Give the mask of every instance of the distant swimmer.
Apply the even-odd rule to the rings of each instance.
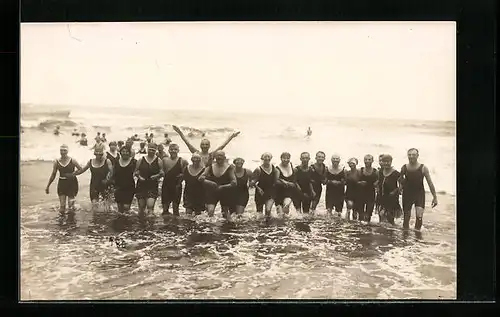
[[[146,140],[148,144],[152,142],[154,142],[154,137],[153,133],[150,133],[149,136],[146,137]]]
[[[141,140],[138,136],[138,134],[134,134],[131,138],[132,141],[141,141]]]
[[[205,188],[203,183],[200,179],[200,177],[204,171],[205,167],[201,163],[201,157],[199,153],[193,153],[191,159],[192,164],[185,167],[183,174],[183,178],[185,185],[183,196],[183,205],[186,211],[186,214],[190,215],[194,213],[196,215],[200,215],[206,209],[205,202]]]
[[[59,212],[64,215],[66,211],[66,203],[67,203],[69,211],[74,211],[74,206],[75,198],[78,192],[78,187],[79,187],[77,179],[73,175],[73,171],[81,169],[81,167],[77,161],[68,156],[68,145],[61,145],[60,150],[60,158],[54,160],[52,172],[45,190],[46,194],[49,194],[49,189],[56,176],[56,173],[59,172],[59,177],[57,187],[57,193],[59,197],[60,205]]]
[[[346,172],[346,189],[345,196],[347,212],[346,213],[346,219],[349,220],[352,212],[352,219],[357,221],[359,213],[359,206],[360,202],[359,191],[360,172],[357,168],[358,160],[355,158],[350,158],[348,161],[348,165],[350,169]]]
[[[431,205],[432,209],[438,204],[436,192],[433,182],[432,182],[428,168],[423,164],[418,162],[419,153],[418,149],[413,148],[408,150],[407,154],[409,163],[404,165],[401,169],[401,178],[402,200],[404,217],[403,226],[404,229],[408,229],[411,215],[411,209],[414,204],[415,206],[416,216],[415,229],[420,230],[422,226],[422,222],[425,205],[425,191],[423,181],[425,177],[433,198]]]
[[[163,144],[168,145],[173,141],[169,138],[169,137],[168,133],[164,133],[164,140]]]
[[[284,213],[287,214],[289,213],[289,208],[294,198],[297,194],[297,184],[296,175],[293,167],[290,161],[291,155],[287,152],[283,152],[280,157],[282,161],[276,167],[279,174],[275,190],[275,203],[278,214]]]
[[[158,195],[159,179],[163,177],[163,161],[156,156],[157,146],[155,143],[149,143],[147,150],[147,154],[137,160],[135,175],[138,177],[136,188],[136,196],[138,201],[139,213],[142,216],[147,208],[148,213],[153,214],[154,208]]]
[[[95,140],[96,144],[97,143],[103,142],[102,141],[101,133],[99,132],[97,132],[97,134],[94,140]]]
[[[225,151],[219,150],[214,153],[214,159],[215,163],[210,164],[199,178],[206,184],[206,205],[208,214],[211,218],[214,214],[217,203],[220,203],[221,207],[221,212],[224,218],[229,219],[230,217],[230,209],[232,206],[233,199],[232,195],[233,193],[232,189],[238,184],[234,172],[234,166],[228,163],[226,158]]]
[[[120,149],[120,154],[117,162],[114,168],[114,196],[119,212],[128,212],[132,203],[135,192],[135,187],[134,174],[137,162],[131,155],[130,148],[125,146]]]
[[[401,217],[402,211],[399,201],[400,173],[392,167],[392,155],[384,154],[380,158],[380,165],[383,167],[379,170],[378,177],[378,193],[379,215],[380,222],[387,222],[394,225],[394,219]]]
[[[189,149],[191,153],[200,152],[201,158],[202,156],[202,161],[203,165],[208,166],[212,163],[212,157],[215,152],[223,149],[236,137],[241,133],[239,131],[231,134],[227,139],[221,146],[217,147],[215,151],[209,153],[210,145],[210,141],[207,139],[201,139],[200,145],[201,151],[192,145],[182,132],[178,127],[174,125],[173,128],[179,135]]]
[[[124,145],[124,141],[120,140],[117,142],[118,150],[119,152]]]
[[[253,171],[251,184],[255,189],[255,196],[254,198],[257,212],[261,213],[265,210],[265,216],[270,218],[272,207],[274,205],[275,185],[278,181],[279,175],[278,171],[271,162],[272,158],[272,153],[266,152],[261,155],[262,164]]]
[[[99,137],[100,138],[96,138],[96,142],[92,148],[90,149],[94,150],[96,147],[103,146],[104,148],[104,145],[101,138]]]
[[[103,133],[101,137],[101,139],[102,143],[106,143],[107,141],[106,137],[106,133]]]
[[[333,210],[334,210],[340,218],[342,212],[344,203],[345,195],[345,172],[344,168],[339,168],[340,159],[341,159],[339,155],[334,154],[331,158],[332,165],[327,169],[325,177],[326,177],[326,189],[325,202],[328,214],[331,215]]]
[[[147,154],[146,146],[146,142],[140,142],[140,148],[138,152],[136,153],[141,154]]]
[[[359,210],[360,214],[359,216],[361,221],[371,222],[370,221],[374,208],[375,204],[376,192],[376,188],[378,180],[378,170],[372,167],[373,161],[373,156],[369,154],[364,156],[364,162],[365,166],[360,168],[359,192]]]
[[[72,133],[72,136],[80,136],[80,134],[77,129],[74,129]]]
[[[313,184],[312,176],[312,172],[309,166],[310,156],[309,152],[301,152],[300,158],[301,164],[294,169],[296,174],[299,194],[295,197],[294,204],[296,209],[305,213],[308,213],[310,210],[312,200],[316,197],[317,194],[314,189]]]
[[[109,151],[106,152],[106,156],[111,162],[114,168],[115,165],[116,166],[118,159],[119,161],[120,155],[118,149],[117,142],[113,141],[112,140],[109,144]]]
[[[312,135],[312,131],[310,127],[308,127],[307,132],[307,136],[311,136]]]
[[[60,135],[61,131],[60,130],[60,126],[56,126],[56,127],[53,132],[54,135]]]
[[[109,195],[109,185],[112,175],[113,171],[113,167],[111,161],[105,157],[104,149],[105,150],[104,144],[102,143],[94,147],[94,154],[95,158],[89,160],[85,166],[72,174],[76,176],[81,174],[90,169],[91,173],[90,188],[90,198],[94,208],[96,206],[100,199],[104,200],[108,199]]]
[[[158,144],[158,152],[155,154],[161,159],[162,159],[166,157],[168,157],[168,155],[164,150],[164,145],[162,144]]]
[[[88,142],[86,136],[86,134],[84,133],[82,133],[79,140],[75,143],[79,143],[79,145],[84,146],[88,146]]]
[[[178,156],[179,150],[179,146],[172,142],[169,146],[169,156],[166,156],[162,159],[163,163],[163,180],[161,192],[163,215],[168,215],[170,205],[172,205],[172,211],[174,216],[179,216],[179,207],[182,195],[182,184],[183,176],[182,174],[185,168],[188,164],[188,162],[182,158]]]
[[[317,151],[315,159],[317,161],[310,166],[311,172],[311,178],[315,195],[311,202],[311,211],[315,211],[321,197],[323,188],[322,187],[326,180],[325,177],[327,169],[326,165],[324,163],[326,155],[323,151]]]
[[[236,185],[233,191],[233,197],[234,201],[232,210],[230,210],[238,215],[243,214],[248,203],[249,199],[249,184],[251,180],[252,171],[243,167],[245,161],[242,157],[238,157],[233,160],[234,167],[235,165],[234,171],[236,179]]]

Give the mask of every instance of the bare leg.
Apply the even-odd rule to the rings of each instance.
[[[284,198],[283,205],[283,212],[286,214],[288,214],[290,209],[290,205],[292,204],[292,199],[287,197],[288,198]]]
[[[64,215],[66,210],[66,204],[67,196],[63,195],[59,196],[60,205],[59,212],[62,215]]]
[[[172,203],[172,208],[174,216],[178,216],[180,215],[179,212],[179,204],[177,203]]]
[[[146,199],[144,198],[139,198],[138,200],[137,198],[139,210],[139,214],[144,214],[146,207]]]
[[[148,198],[146,201],[146,206],[148,214],[152,214],[154,211],[155,204],[156,200],[155,198]]]
[[[350,220],[351,211],[353,208],[353,201],[349,200],[348,202],[347,200],[346,207],[346,214],[345,218],[346,220]]]
[[[192,215],[193,213],[193,209],[189,208],[186,208],[185,210],[187,215]]]
[[[403,229],[409,229],[409,224],[411,216],[411,207],[410,205],[409,209],[403,211],[404,215],[403,216]]]
[[[69,212],[73,212],[74,214],[75,208],[74,206],[75,202],[75,197],[70,197],[66,198],[68,199],[68,210]]]
[[[267,202],[266,200],[265,207],[265,213],[266,217],[270,217],[272,208],[274,203],[275,202],[271,199],[270,198]]]
[[[235,211],[237,215],[241,215],[243,214],[245,210],[245,206],[236,206],[235,209]]]
[[[424,208],[420,207],[415,207],[416,212],[416,216],[415,229],[417,230],[421,230],[423,220]]]
[[[165,204],[162,200],[163,215],[167,215],[169,214],[170,202],[165,202]]]
[[[213,217],[214,215],[216,205],[212,204],[207,204],[206,206],[208,215],[209,217]]]
[[[226,220],[230,220],[230,212],[229,207],[225,206],[221,206],[221,211],[223,218],[228,219]]]

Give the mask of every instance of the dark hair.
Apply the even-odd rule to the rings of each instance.
[[[109,143],[110,146],[115,145],[116,147],[117,143],[116,141],[112,141],[110,142]]]
[[[288,152],[283,152],[280,156],[281,160],[282,159],[285,157],[291,158],[291,154]]]
[[[415,148],[411,148],[406,152],[409,153],[411,151],[416,151],[417,154],[419,154],[419,150]]]
[[[119,152],[122,153],[122,151],[126,150],[130,152],[131,152],[131,147],[127,146],[124,146],[120,148]]]
[[[318,154],[323,154],[326,158],[326,156],[325,152],[321,151],[319,151],[316,153],[316,157]]]
[[[300,154],[300,158],[301,157],[306,154],[310,156],[310,153],[308,152],[303,152]]]
[[[119,145],[123,145],[124,143],[125,142],[121,140],[116,143]]]

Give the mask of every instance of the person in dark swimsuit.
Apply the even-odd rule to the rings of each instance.
[[[90,168],[91,173],[90,190],[90,198],[94,208],[102,197],[103,201],[109,198],[109,190],[108,186],[112,176],[113,171],[113,167],[111,161],[107,159],[104,155],[104,145],[100,144],[94,148],[94,152],[95,158],[88,161],[88,163],[81,169],[73,173],[74,176],[80,175]]]
[[[276,167],[279,174],[275,190],[275,203],[278,215],[282,213],[287,214],[289,213],[289,208],[294,198],[297,194],[297,184],[296,175],[293,167],[290,161],[291,155],[287,152],[283,152],[280,157],[281,161]]]
[[[387,222],[394,225],[394,219],[401,217],[402,211],[399,201],[399,189],[400,173],[392,167],[392,156],[387,154],[382,156],[380,159],[380,163],[382,167],[379,171],[378,192],[379,200],[378,202],[380,206],[379,215],[380,222]]]
[[[168,133],[164,133],[164,140],[163,144],[164,144],[168,146],[172,141],[169,137]]]
[[[77,129],[74,129],[72,133],[72,136],[80,136],[80,134]]]
[[[268,152],[261,155],[262,164],[253,171],[252,176],[251,186],[255,187],[255,194],[254,198],[257,212],[261,213],[265,210],[265,216],[270,217],[273,204],[274,204],[275,186],[277,183],[279,175],[275,167],[271,164],[272,154]]]
[[[112,140],[109,144],[109,151],[106,152],[106,156],[111,162],[114,167],[118,161],[120,157],[118,150],[117,142],[113,141]]]
[[[158,144],[158,152],[156,154],[159,158],[163,160],[166,157],[168,157],[168,155],[164,150],[164,145],[162,144]]]
[[[131,152],[130,156],[133,158],[135,158],[135,154],[136,154],[135,150],[133,148],[134,142],[131,138],[127,139],[124,146],[128,147]]]
[[[144,142],[140,142],[140,148],[138,152],[138,154],[147,154],[146,145],[146,143]]]
[[[220,201],[222,216],[228,220],[230,216],[230,211],[233,201],[232,197],[233,189],[237,184],[236,178],[234,172],[234,166],[228,163],[224,152],[220,150],[214,153],[215,162],[207,167],[206,167],[200,178],[206,185],[206,206],[208,214],[211,218],[214,214],[216,205]]]
[[[218,147],[212,152],[209,151],[210,147],[210,141],[207,139],[202,139],[200,145],[201,151],[192,145],[181,130],[176,126],[174,124],[173,128],[179,135],[189,149],[191,153],[199,152],[202,158],[202,162],[204,166],[208,166],[212,164],[214,153],[217,151],[222,150],[236,137],[240,134],[240,132],[236,132],[230,135],[227,139],[222,145]]]
[[[334,208],[336,212],[340,218],[342,212],[344,203],[345,195],[345,172],[344,168],[339,168],[340,159],[340,155],[334,154],[331,158],[332,165],[327,169],[325,177],[326,179],[326,188],[325,203],[327,210],[328,214],[332,214]]]
[[[49,194],[49,189],[56,176],[56,173],[59,172],[59,178],[57,186],[57,193],[59,197],[60,205],[60,212],[63,216],[66,211],[66,203],[69,211],[74,211],[74,206],[75,198],[78,192],[78,180],[71,174],[76,170],[81,169],[81,167],[77,161],[68,156],[68,145],[61,145],[60,150],[60,158],[54,160],[52,172],[45,190],[46,194]]]
[[[117,142],[118,152],[120,152],[122,147],[124,146],[124,142],[121,140]]]
[[[120,149],[120,155],[114,167],[114,172],[113,176],[114,180],[114,196],[119,212],[128,212],[132,203],[135,192],[135,187],[134,174],[137,163],[135,159],[130,156],[130,150],[127,146]]]
[[[233,160],[235,177],[236,177],[237,184],[233,190],[234,205],[230,213],[234,212],[239,215],[243,214],[248,203],[249,199],[249,184],[252,175],[252,171],[243,167],[245,161],[242,157],[238,157]]]
[[[135,176],[137,176],[136,193],[136,197],[138,201],[139,214],[143,215],[146,208],[149,214],[153,213],[159,190],[159,180],[163,175],[163,162],[156,156],[157,146],[154,142],[148,145],[147,155],[144,156],[138,159],[136,165]]]
[[[190,215],[194,213],[196,215],[200,215],[206,209],[205,202],[206,197],[204,183],[200,181],[200,177],[204,171],[205,167],[201,163],[201,156],[197,153],[193,153],[191,159],[192,164],[185,167],[183,174],[183,178],[185,185],[183,196],[183,202],[186,214]]]
[[[351,212],[352,210],[352,219],[357,221],[359,213],[359,206],[360,202],[359,187],[360,173],[357,168],[358,160],[355,158],[349,158],[348,163],[350,170],[345,172],[346,182],[346,190],[345,195],[347,212],[346,213],[346,219],[350,221]]]
[[[365,166],[360,169],[359,192],[359,199],[360,197],[359,206],[359,217],[361,221],[370,222],[372,214],[374,209],[375,203],[376,188],[378,179],[378,170],[372,167],[373,161],[373,156],[369,154],[364,156],[364,162]]]
[[[162,186],[162,195],[161,193],[163,211],[163,215],[168,215],[170,204],[172,204],[173,216],[179,216],[179,207],[182,195],[182,190],[183,170],[188,166],[188,162],[182,158],[178,156],[179,146],[173,142],[169,146],[169,153],[170,157],[163,158],[163,166],[164,174]]]
[[[428,168],[422,164],[418,162],[419,153],[417,149],[413,148],[407,151],[409,163],[404,165],[401,169],[401,178],[402,200],[404,217],[403,226],[404,229],[408,229],[411,215],[411,209],[414,204],[415,206],[416,216],[415,229],[420,230],[422,226],[422,222],[425,205],[425,191],[423,181],[425,177],[433,198],[431,205],[433,209],[438,203],[435,188],[430,176]]]
[[[310,167],[309,168],[310,154],[307,152],[302,152],[300,156],[301,164],[295,168],[295,172],[297,180],[298,188],[298,193],[294,201],[294,205],[297,211],[305,213],[309,213],[311,206],[311,202],[316,197],[316,193],[313,187],[312,174]]]
[[[380,178],[381,172],[383,168],[383,164],[382,159],[386,154],[380,154],[378,158],[378,165],[379,163],[378,174],[380,180]],[[375,209],[378,214],[380,211],[379,197],[379,193],[378,190],[379,186],[377,186],[375,204]],[[380,215],[379,213],[379,217],[380,219]]]
[[[320,200],[322,193],[322,188],[326,181],[325,175],[326,175],[327,168],[324,162],[327,155],[322,151],[318,151],[316,154],[316,162],[310,166],[311,172],[311,178],[314,191],[316,194],[311,202],[311,211],[315,211],[318,204]]]

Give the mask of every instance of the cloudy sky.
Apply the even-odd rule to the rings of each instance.
[[[21,24],[21,100],[26,103],[80,105],[91,107],[107,106],[140,108],[205,109],[248,112],[315,112],[343,116],[379,117],[384,116],[421,119],[455,120],[456,88],[455,22],[398,23],[294,22],[229,23],[119,23]]]

